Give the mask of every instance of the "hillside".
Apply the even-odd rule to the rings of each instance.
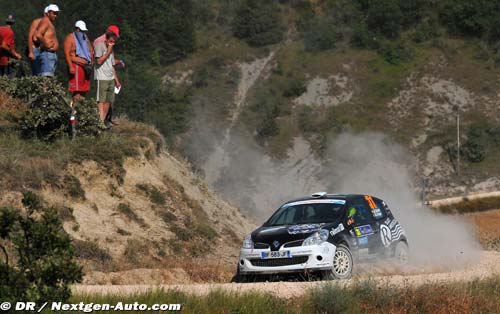
[[[1,164],[2,169],[0,206],[19,206],[23,191],[30,190],[38,194],[48,206],[55,207],[64,223],[64,228],[74,241],[76,255],[80,264],[84,265],[85,283],[116,283],[213,281],[228,280],[233,274],[239,247],[243,238],[254,226],[252,221],[241,214],[240,210],[219,199],[198,176],[192,173],[190,166],[181,158],[175,157],[165,148],[162,136],[151,126],[121,119],[118,126],[96,138],[80,137],[73,141],[63,138],[50,142],[24,138],[14,130],[17,126],[12,122],[17,120],[25,104],[2,93],[0,101],[3,110],[0,119],[3,131],[0,137]]]
[[[488,38],[489,20],[482,20],[481,31],[466,33],[466,27],[452,17],[461,10],[448,11],[453,5],[447,1],[440,4],[421,3],[422,8],[405,8],[403,2],[380,1],[373,5],[363,1],[297,1],[268,7],[260,5],[281,16],[282,38],[266,44],[252,42],[253,38],[238,35],[238,24],[247,17],[246,12],[261,12],[248,3],[224,12],[224,4],[207,6],[207,10],[219,18],[231,16],[233,24],[213,18],[198,36],[198,50],[163,70],[163,82],[174,94],[188,97],[190,105],[188,131],[176,137],[173,147],[187,158],[219,194],[237,204],[248,212],[267,213],[288,198],[318,190],[349,192],[342,183],[341,156],[333,152],[342,138],[350,136],[359,142],[372,141],[374,147],[399,152],[378,161],[402,164],[407,169],[414,194],[421,194],[422,179],[427,179],[427,198],[433,199],[470,193],[494,191],[500,188],[498,161],[500,150],[497,138],[500,118],[497,113],[498,95],[497,38]],[[370,12],[388,3],[399,3],[399,10],[392,7],[385,13],[377,11],[381,20],[372,29],[364,30],[375,42],[360,44],[356,21],[357,13],[369,24]],[[373,153],[353,146],[344,146],[345,155]],[[460,160],[457,160],[457,114],[460,121]],[[271,36],[280,28],[270,24],[265,34]],[[396,10],[411,21],[391,16],[392,9]],[[360,184],[355,190],[361,193],[372,188]],[[352,176],[359,176],[365,170],[357,166]],[[264,195],[270,186],[274,187],[272,195]],[[389,32],[390,23],[394,23],[394,34]],[[242,189],[248,192],[243,196],[236,192]],[[471,5],[470,10],[482,10]],[[381,134],[376,139],[369,134]],[[478,16],[488,15],[478,11]]]

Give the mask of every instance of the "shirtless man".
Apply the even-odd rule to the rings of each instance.
[[[43,17],[33,20],[29,28],[28,41],[28,50],[26,53],[31,63],[32,75],[37,76],[40,72],[40,52],[39,43],[33,41],[33,38],[41,20]],[[47,16],[48,10],[48,6],[44,10],[44,16]]]
[[[59,47],[55,29],[53,23],[56,19],[59,12],[59,6],[52,4],[47,7],[47,14],[43,17],[38,26],[32,41],[40,43],[40,62],[41,70],[38,76],[54,77],[55,70],[57,62],[57,56],[56,52]]]
[[[73,95],[73,101],[80,97],[84,97],[90,88],[90,73],[86,73],[85,68],[93,65],[93,61],[94,51],[91,43],[86,33],[88,30],[84,21],[80,20],[75,23],[75,28],[74,32],[67,35],[64,41],[64,52],[70,78],[69,83],[69,89]]]

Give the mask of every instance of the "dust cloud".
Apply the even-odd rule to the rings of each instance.
[[[418,194],[412,184],[411,174],[408,169],[412,159],[409,154],[399,145],[392,142],[385,136],[381,134],[370,133],[358,135],[346,134],[341,135],[334,141],[329,149],[329,161],[330,177],[334,178],[333,187],[335,193],[353,193],[370,194],[381,198],[386,202],[407,233],[412,256],[411,260],[414,265],[444,268],[453,268],[473,261],[481,252],[480,244],[476,241],[474,228],[468,225],[458,217],[438,214],[421,206]]]
[[[372,133],[363,134],[342,134],[331,140],[325,158],[321,159],[311,152],[308,142],[300,138],[295,139],[293,147],[286,152],[287,158],[278,160],[270,158],[248,137],[233,135],[224,150],[216,149],[211,153],[224,160],[224,167],[220,169],[202,169],[207,173],[218,173],[217,180],[212,181],[211,185],[220,196],[231,202],[260,223],[267,219],[272,212],[286,200],[306,196],[318,191],[327,191],[331,193],[349,193],[370,194],[385,200],[407,233],[414,266],[427,266],[440,269],[457,267],[474,260],[480,252],[480,246],[474,238],[474,230],[457,217],[440,215],[421,207],[417,190],[412,185],[412,175],[408,169],[412,162],[410,154],[382,134]],[[200,167],[206,166],[210,163],[206,163]]]

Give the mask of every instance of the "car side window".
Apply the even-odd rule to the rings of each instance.
[[[353,204],[354,209],[355,207],[355,212],[353,216],[354,221],[356,225],[360,225],[367,224],[371,223],[373,219],[372,216],[370,209],[366,203],[362,201],[358,201]]]
[[[386,208],[386,204],[379,199],[375,198],[373,198],[375,203],[377,206],[377,208],[372,210],[372,213],[375,219],[382,219],[386,217],[387,215]]]

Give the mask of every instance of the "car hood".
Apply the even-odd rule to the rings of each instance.
[[[252,240],[255,243],[268,244],[272,251],[279,249],[283,244],[306,239],[308,237],[313,233],[321,229],[329,228],[332,226],[336,226],[341,220],[331,223],[309,224],[286,225],[282,226],[263,226],[257,229],[251,234]]]

